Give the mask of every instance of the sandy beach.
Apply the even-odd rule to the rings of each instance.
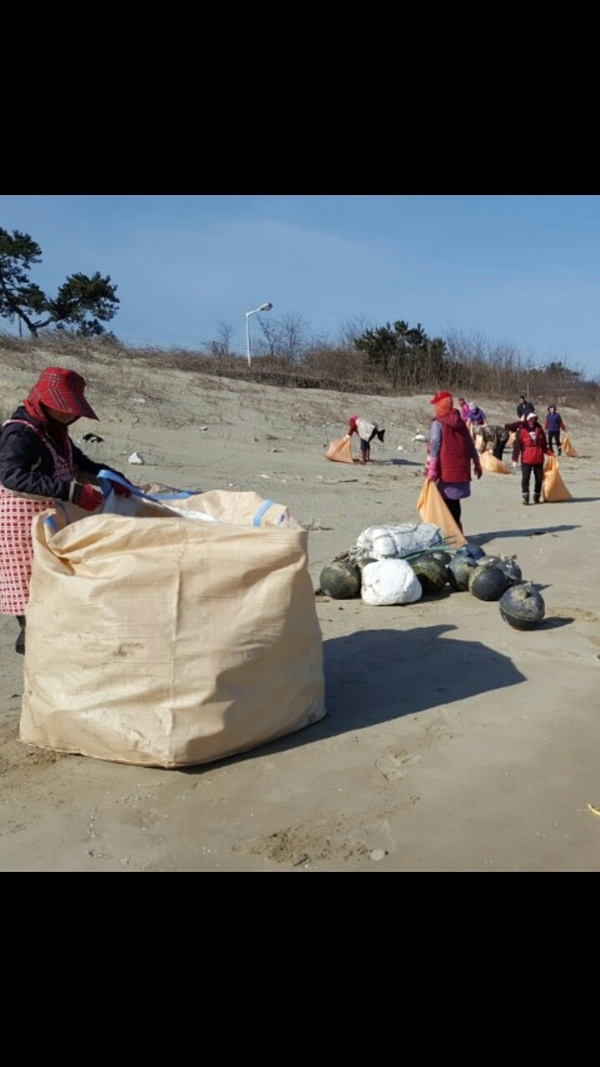
[[[597,576],[600,563],[600,417],[558,405],[579,458],[560,457],[560,471],[573,499],[561,503],[522,507],[519,472],[485,473],[462,508],[466,539],[492,554],[515,556],[525,578],[539,589],[547,606],[543,622],[531,631],[516,631],[502,619],[497,604],[449,589],[411,604],[382,607],[317,595],[322,567],[347,550],[367,526],[419,522],[416,505],[423,481],[425,445],[414,438],[429,429],[429,394],[399,399],[272,387],[179,370],[165,373],[133,360],[119,366],[100,358],[69,364],[84,374],[99,422],[78,421],[72,437],[97,432],[104,441],[82,446],[91,456],[124,471],[136,484],[156,483],[182,489],[252,491],[283,504],[308,531],[309,566],[323,643],[327,713],[319,722],[269,744],[221,761],[174,769],[140,767],[37,748],[19,740],[24,658],[15,654],[16,620],[0,615],[0,870],[4,872],[501,872],[600,871],[600,739]],[[385,444],[374,441],[370,465],[331,463],[323,457],[328,443],[345,432],[348,416],[356,411],[386,426]],[[47,361],[40,352],[17,366],[1,361],[2,417],[10,415]],[[516,398],[496,401],[476,396],[492,423],[514,419]],[[534,398],[540,416],[553,398]],[[144,458],[141,466],[127,464],[134,451]]]

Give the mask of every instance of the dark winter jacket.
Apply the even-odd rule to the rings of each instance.
[[[10,491],[77,503],[80,487],[77,480],[77,470],[94,478],[102,469],[113,469],[88,458],[69,437],[75,477],[72,481],[60,479],[55,476],[55,464],[50,449],[36,430],[41,430],[41,424],[20,405],[9,418],[23,420],[27,425],[21,422],[4,424],[0,433],[0,483]],[[60,452],[59,446],[52,440],[53,447]]]
[[[559,412],[555,411],[548,411],[547,418],[546,416],[544,427],[546,431],[557,432],[560,430],[567,431]]]
[[[535,409],[533,403],[526,400],[517,405],[516,411],[519,419],[523,419],[529,412],[533,412]]]
[[[509,436],[509,430],[500,425],[489,425],[481,427],[476,430],[476,438],[483,442],[483,446],[478,445],[478,451],[482,452],[485,451],[485,445],[490,444],[493,450],[503,448],[507,441]]]

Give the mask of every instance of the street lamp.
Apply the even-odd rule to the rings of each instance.
[[[263,304],[259,307],[245,313],[246,317],[246,344],[248,365],[252,364],[251,363],[250,340],[249,323],[249,317],[254,313],[270,311],[273,307],[272,303],[268,302]]]

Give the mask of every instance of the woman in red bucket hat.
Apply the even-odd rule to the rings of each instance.
[[[21,628],[14,650],[22,654],[25,650],[25,615],[29,592],[33,555],[31,525],[34,516],[59,501],[69,501],[88,511],[95,511],[103,501],[101,490],[92,484],[101,469],[112,469],[87,457],[70,438],[67,428],[82,417],[97,420],[97,415],[85,397],[85,379],[75,371],[56,367],[48,367],[43,370],[24,401],[3,424],[0,431],[0,613],[17,617]],[[115,484],[115,491],[129,493]]]

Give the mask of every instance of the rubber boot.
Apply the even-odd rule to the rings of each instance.
[[[24,655],[25,651],[25,639],[26,621],[25,616],[16,616],[20,626],[20,632],[15,644],[15,651],[20,654]]]
[[[530,503],[529,494],[522,494],[522,501],[524,505],[529,505]]]

